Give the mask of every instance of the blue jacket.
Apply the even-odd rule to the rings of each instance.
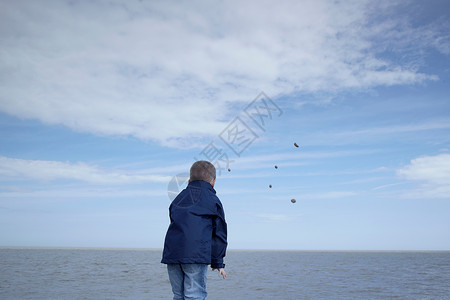
[[[161,262],[166,264],[177,263],[192,263],[211,264],[211,268],[224,268],[223,259],[226,253],[227,241],[227,226],[222,205],[213,188],[210,183],[199,180],[190,182],[187,187],[173,200],[169,208],[170,224],[166,234],[163,255]]]

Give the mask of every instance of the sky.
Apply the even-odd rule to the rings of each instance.
[[[0,246],[162,248],[169,221],[168,208],[174,195],[186,186],[186,174],[194,160],[211,160],[217,167],[216,191],[224,206],[228,228],[229,249],[356,250],[450,250],[450,3],[444,0],[402,1],[176,1],[0,1]]]

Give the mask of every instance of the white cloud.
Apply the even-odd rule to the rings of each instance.
[[[416,158],[411,160],[410,164],[398,170],[398,174],[403,177],[410,180],[414,180],[426,182],[431,184],[440,185],[450,185],[450,154],[445,153],[434,156],[425,156]]]
[[[67,179],[86,182],[96,184],[124,184],[150,182],[167,183],[171,178],[171,176],[149,174],[145,175],[126,172],[122,170],[106,170],[96,166],[81,162],[77,163],[37,160],[28,160],[4,157],[0,155],[0,177],[10,178],[30,179],[48,181]]]
[[[450,198],[450,154],[445,153],[433,156],[423,156],[411,160],[410,164],[398,170],[397,173],[399,176],[408,180],[419,182],[420,185],[418,189],[409,194],[410,196],[419,197],[446,198]]]
[[[368,1],[306,1],[273,1],[179,2],[175,5],[164,2],[140,2],[99,1],[94,3],[50,1],[45,5],[31,1],[4,2],[0,4],[0,36],[2,40],[0,51],[0,111],[23,118],[34,118],[50,124],[62,124],[75,130],[105,135],[130,135],[143,139],[152,139],[167,145],[191,145],[199,141],[199,137],[215,135],[223,129],[233,112],[232,107],[240,108],[243,104],[252,100],[262,89],[272,96],[297,92],[335,92],[348,89],[362,89],[380,85],[412,84],[437,77],[419,73],[415,67],[408,64],[400,65],[378,57],[380,40],[387,44],[392,39],[423,36],[424,29],[407,27],[401,18],[370,23],[369,19],[382,14],[393,7],[371,7]],[[385,34],[398,23],[404,24],[393,37]]]

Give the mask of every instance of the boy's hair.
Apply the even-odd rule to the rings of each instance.
[[[197,161],[191,166],[190,171],[190,181],[202,180],[211,183],[216,179],[216,170],[214,166],[214,165],[207,161]]]

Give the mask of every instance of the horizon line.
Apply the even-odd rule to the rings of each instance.
[[[227,252],[450,252],[450,249],[380,249],[270,249],[266,248],[256,249],[232,248],[227,250]],[[131,251],[129,250],[138,251],[163,251],[163,248],[145,247],[102,247],[80,246],[0,246],[0,250],[10,249],[11,250],[83,250],[116,250]]]

